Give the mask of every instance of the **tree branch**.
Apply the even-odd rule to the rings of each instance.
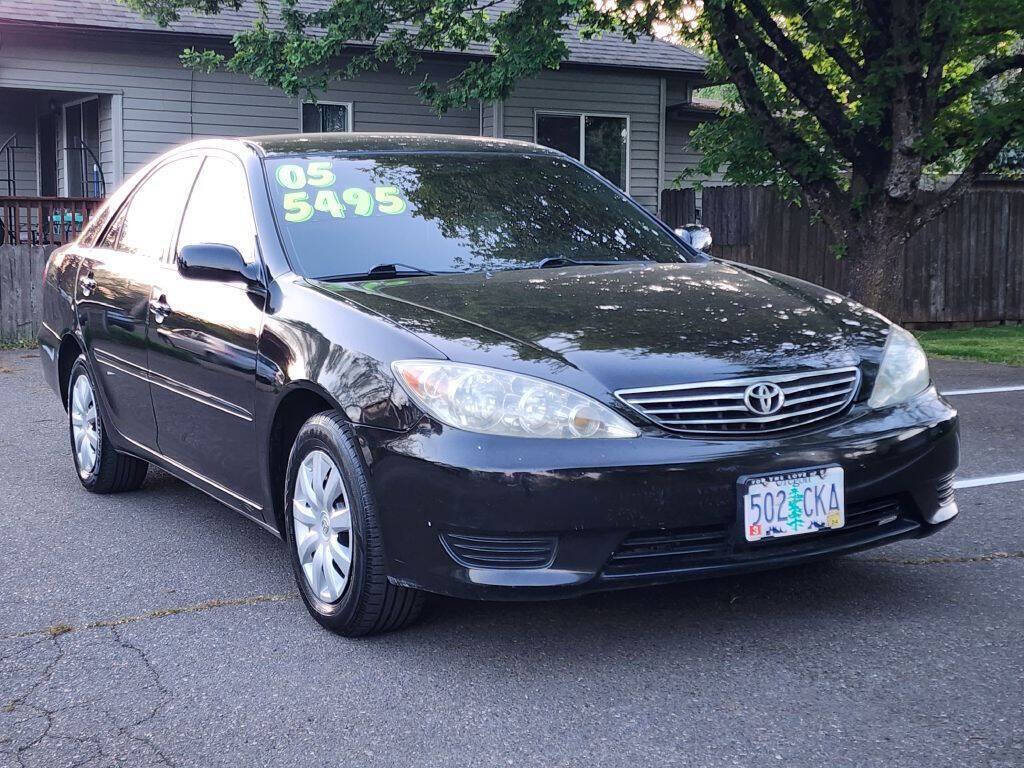
[[[792,94],[818,121],[837,149],[851,163],[858,154],[853,139],[853,129],[839,104],[821,77],[813,68],[800,49],[777,25],[758,0],[744,0],[747,6],[776,47],[767,44],[745,18],[740,16],[732,7],[726,6],[721,11],[726,22],[733,32],[756,58],[776,73]]]
[[[968,191],[980,175],[990,167],[1012,136],[1012,126],[1007,126],[1003,131],[985,141],[965,169],[949,188],[933,197],[927,202],[919,203],[914,206],[910,220],[909,231],[912,233],[935,218],[957,201]]]
[[[933,22],[933,30],[930,41],[931,51],[923,84],[923,113],[922,126],[929,126],[937,109],[938,92],[941,85],[944,68],[947,61],[954,32],[960,20],[960,5],[955,3],[952,10],[947,6],[942,6]]]
[[[992,59],[982,66],[977,68],[974,72],[939,95],[937,100],[936,113],[941,111],[985,83],[989,80],[1012,69],[1024,68],[1024,53]]]
[[[840,234],[848,231],[852,224],[852,207],[850,198],[827,173],[822,164],[809,163],[807,159],[818,154],[797,133],[774,115],[766,103],[744,52],[737,39],[736,14],[729,9],[705,6],[709,16],[711,31],[748,115],[762,131],[765,144],[784,170],[798,182],[809,203],[826,218],[833,230]]]
[[[826,52],[850,79],[854,87],[862,81],[864,76],[864,68],[831,32],[828,25],[823,23],[816,17],[814,9],[804,0],[795,0],[799,15],[803,20],[808,30],[818,41]]]

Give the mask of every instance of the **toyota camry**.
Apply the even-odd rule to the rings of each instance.
[[[935,391],[924,354],[910,333],[842,295],[763,269],[710,258],[690,232],[676,233],[599,175],[561,153],[523,142],[439,136],[327,134],[197,142],[175,149],[141,170],[104,204],[76,241],[53,252],[45,269],[41,341],[45,377],[66,406],[72,459],[83,487],[98,494],[139,489],[153,464],[210,495],[284,540],[302,599],[318,623],[353,636],[399,628],[417,618],[427,592],[482,599],[542,599],[783,566],[935,533],[957,516],[952,477],[958,462],[957,413]]]

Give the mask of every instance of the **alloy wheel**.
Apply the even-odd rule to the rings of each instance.
[[[96,404],[93,389],[88,376],[80,375],[76,380],[73,388],[70,409],[74,447],[79,471],[84,478],[90,475],[95,468],[98,456],[99,436]]]
[[[332,603],[341,598],[349,581],[354,550],[350,507],[341,472],[332,458],[323,450],[313,450],[304,457],[298,469],[293,497],[293,514],[294,538],[300,565],[310,588],[323,602]]]

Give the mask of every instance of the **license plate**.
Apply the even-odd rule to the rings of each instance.
[[[829,466],[784,473],[741,478],[740,482],[744,519],[744,531],[746,540],[751,542],[841,528],[845,523],[844,500],[844,473],[841,467]]]

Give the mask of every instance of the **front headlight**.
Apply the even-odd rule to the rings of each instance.
[[[930,375],[926,356],[920,345],[911,333],[896,325],[891,325],[883,356],[868,404],[873,408],[879,408],[894,405],[909,399],[926,389],[930,382]]]
[[[576,438],[633,438],[641,434],[637,428],[605,406],[590,398],[565,387],[538,379],[480,366],[440,361],[408,360],[394,362],[392,366],[398,380],[421,408],[442,423],[472,432],[521,437]]]

